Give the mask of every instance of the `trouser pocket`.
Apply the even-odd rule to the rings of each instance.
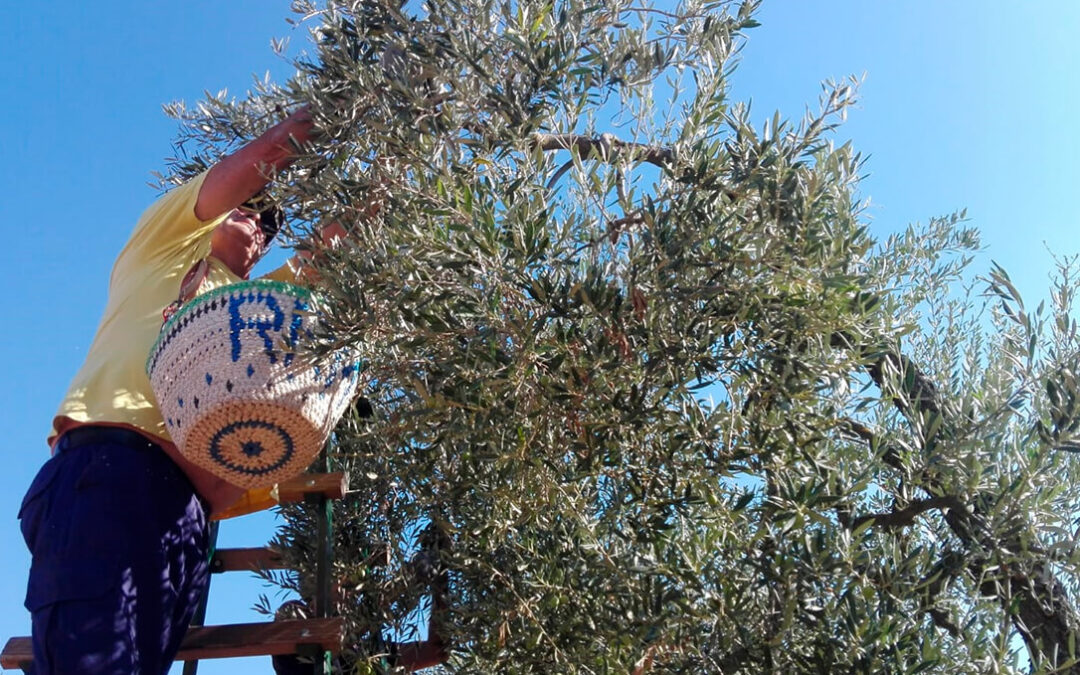
[[[21,503],[18,513],[22,535],[29,550],[33,554],[39,531],[42,521],[47,517],[49,510],[50,495],[49,490],[52,486],[60,468],[60,457],[53,457],[42,466],[29,487]]]

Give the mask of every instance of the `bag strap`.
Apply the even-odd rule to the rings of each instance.
[[[205,258],[196,262],[185,275],[181,283],[177,300],[164,308],[162,312],[163,324],[169,320],[182,306],[194,298],[197,294],[199,289],[209,274],[209,264]]]

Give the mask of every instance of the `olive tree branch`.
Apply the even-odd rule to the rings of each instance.
[[[911,525],[919,515],[933,509],[965,509],[964,505],[958,497],[950,495],[945,495],[916,500],[912,501],[908,506],[883,513],[860,516],[852,522],[852,530],[865,523],[871,522],[873,526],[883,527],[887,529],[893,529],[905,527]]]
[[[1024,546],[1017,534],[1001,538],[994,535],[981,508],[977,502],[971,510],[949,509],[944,515],[945,521],[972,554],[967,566],[969,574],[979,582],[982,592],[996,598],[1024,641],[1033,662],[1056,666],[1071,653],[1070,645],[1077,644],[1080,620],[1064,586],[1048,562],[1035,564],[1031,569],[1014,568],[1006,569],[993,563],[994,553],[1001,550],[1021,550]],[[891,347],[864,345],[856,351],[876,355],[865,368],[877,386],[903,415],[913,422],[924,416],[942,416],[934,436],[947,440],[956,434],[956,420],[930,378],[910,359]],[[920,487],[933,495],[944,488],[933,475],[922,474]],[[848,336],[834,336],[834,346],[855,347]],[[1064,672],[1080,674],[1080,664],[1072,664]]]
[[[564,134],[539,134],[533,137],[532,144],[544,151],[577,150],[580,156],[587,158],[595,158],[605,161],[613,161],[618,158],[627,158],[633,161],[645,162],[665,169],[674,165],[675,151],[669,147],[650,145],[620,140],[608,132],[596,137],[577,134],[566,133]]]

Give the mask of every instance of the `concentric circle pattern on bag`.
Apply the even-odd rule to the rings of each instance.
[[[317,361],[294,350],[312,332],[318,320],[310,310],[310,291],[296,286],[269,280],[253,280],[218,288],[187,303],[165,325],[147,360],[147,370],[161,412],[174,443],[186,459],[243,488],[264,487],[298,475],[313,461],[352,399],[359,382],[358,361],[340,351]]]

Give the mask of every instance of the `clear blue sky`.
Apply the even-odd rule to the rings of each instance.
[[[5,3],[0,31],[0,150],[0,213],[5,245],[0,255],[9,290],[1,300],[0,352],[6,359],[6,378],[0,389],[0,423],[6,429],[0,492],[0,639],[28,633],[29,617],[20,606],[29,562],[15,520],[19,499],[47,453],[44,438],[57,402],[85,353],[103,306],[109,269],[140,212],[154,199],[148,172],[163,167],[176,126],[159,112],[161,103],[176,99],[199,100],[202,90],[243,92],[257,73],[289,74],[269,48],[270,37],[292,35],[294,45],[307,39],[284,23],[288,0],[158,2],[107,0],[93,3],[61,0],[47,3]],[[1080,129],[1073,119],[1080,107],[1075,73],[1080,65],[1080,3],[1064,0],[1025,4],[990,0],[870,2],[863,0],[770,0],[759,16],[764,25],[751,33],[733,93],[735,99],[753,98],[755,118],[764,121],[777,109],[794,118],[816,102],[822,79],[866,74],[860,104],[838,135],[871,157],[862,195],[871,199],[872,230],[883,233],[965,207],[989,249],[977,264],[985,268],[992,258],[1006,267],[1030,301],[1044,296],[1050,254],[1079,252],[1075,203]],[[214,579],[210,622],[259,620],[249,609],[262,589],[259,581],[235,573]],[[223,546],[261,545],[269,537],[273,520],[264,516],[228,522],[223,530]],[[268,658],[203,663],[201,673],[267,673]]]

